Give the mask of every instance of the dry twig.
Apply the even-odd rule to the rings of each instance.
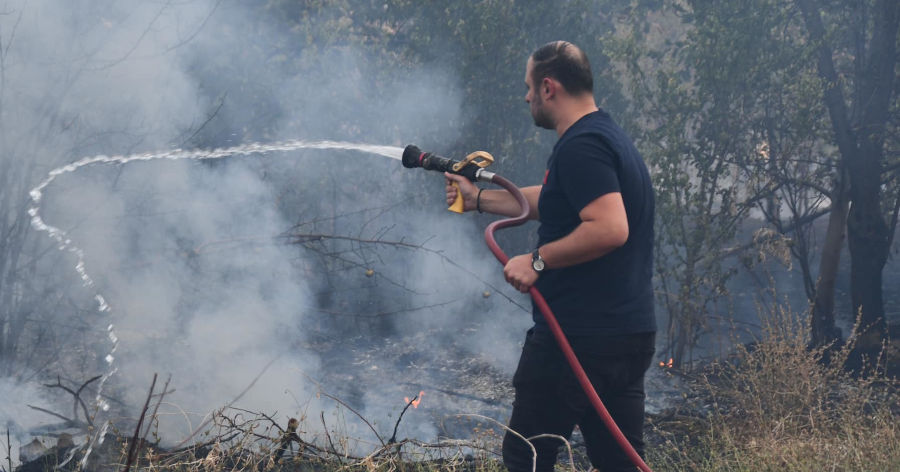
[[[143,407],[130,444],[124,469],[124,472],[128,472],[129,471],[134,460],[139,451],[137,444],[140,440],[140,431],[146,414],[149,408],[150,402],[154,391],[157,378],[158,375],[155,372],[147,398]]]

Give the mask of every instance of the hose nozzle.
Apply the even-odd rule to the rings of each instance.
[[[477,171],[493,163],[493,158],[489,153],[482,151],[477,151],[470,154],[463,160],[459,161],[437,155],[433,153],[423,151],[415,145],[408,145],[404,150],[402,157],[402,164],[408,168],[415,168],[420,167],[426,170],[432,170],[442,172],[448,172],[463,176],[474,182],[477,180]]]
[[[424,169],[451,173],[463,176],[473,182],[477,181],[481,170],[494,162],[494,157],[484,151],[477,151],[470,154],[462,161],[458,161],[423,151],[414,145],[407,145],[402,156],[402,165],[407,168],[415,168],[420,167]],[[457,193],[457,198],[449,209],[462,214],[463,208],[461,193]]]

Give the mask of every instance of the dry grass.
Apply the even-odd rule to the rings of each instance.
[[[647,462],[654,471],[728,472],[801,471],[900,471],[900,389],[897,382],[876,374],[852,375],[843,368],[852,347],[852,342],[831,354],[831,364],[823,362],[824,351],[807,350],[806,327],[784,312],[767,320],[759,340],[751,345],[739,345],[729,359],[714,364],[693,378],[683,406],[651,421]],[[392,442],[379,436],[366,442],[335,431],[314,435],[304,434],[291,441],[283,441],[289,433],[265,414],[230,408],[221,410],[209,428],[196,438],[198,444],[179,451],[158,451],[150,443],[141,448],[132,470],[201,472],[298,470],[312,472],[432,472],[497,472],[505,470],[498,456],[503,429],[487,422],[474,421],[471,439],[425,443],[410,438]],[[111,446],[106,466],[120,471],[126,460],[127,445]],[[301,419],[299,431],[317,430],[305,422],[315,422],[316,418]],[[556,468],[561,471],[577,468],[563,460]],[[279,455],[278,450],[282,444],[291,444]]]
[[[870,371],[851,376],[843,367],[853,347],[852,340],[833,354],[833,361],[828,365],[822,362],[824,350],[807,350],[806,328],[784,313],[779,313],[765,323],[762,338],[751,346],[739,346],[731,359],[716,364],[695,379],[689,411],[701,411],[701,415],[687,415],[654,425],[654,432],[664,438],[663,444],[651,450],[649,459],[655,470],[693,471],[900,471],[900,437],[898,384]]]
[[[663,440],[649,448],[647,461],[655,471],[741,472],[786,471],[900,471],[900,400],[898,384],[872,372],[852,376],[843,367],[852,347],[852,341],[832,354],[833,362],[827,366],[822,360],[824,352],[807,350],[806,329],[789,315],[781,314],[768,320],[758,342],[737,347],[732,357],[710,367],[695,378],[681,415],[673,414],[668,421],[654,421],[651,434]],[[492,472],[505,470],[498,458],[500,435],[493,428],[475,429],[475,440],[427,444],[410,440],[384,447],[375,443],[372,453],[357,458],[341,452],[347,438],[335,439],[337,447],[321,440],[317,449],[307,448],[276,465],[271,459],[273,441],[259,438],[273,436],[270,423],[258,417],[259,425],[250,429],[263,434],[240,436],[207,457],[142,468],[146,470],[284,470],[393,472],[446,471]],[[558,471],[573,467],[559,464]],[[233,427],[215,433],[225,435]]]
[[[224,409],[217,413],[209,428],[198,435],[197,444],[177,450],[160,450],[146,443],[133,461],[131,469],[149,472],[166,471],[193,472],[232,471],[379,472],[415,472],[434,471],[499,472],[504,469],[496,454],[500,437],[492,427],[485,427],[481,421],[474,421],[473,437],[466,440],[445,440],[429,443],[407,438],[392,442],[379,436],[376,440],[361,440],[341,433],[337,428],[321,435],[295,434],[278,426],[270,416],[239,409]],[[109,444],[104,459],[95,456],[94,462],[104,462],[99,470],[122,470],[127,462],[129,445],[121,438],[115,445]],[[300,430],[309,425],[301,421]]]

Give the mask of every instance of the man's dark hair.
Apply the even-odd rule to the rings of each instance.
[[[543,79],[549,77],[559,81],[570,95],[580,95],[586,93],[593,93],[593,79],[590,64],[586,55],[575,45],[565,41],[555,41],[546,44],[534,51],[531,56],[533,66],[531,79],[534,86],[538,87]]]

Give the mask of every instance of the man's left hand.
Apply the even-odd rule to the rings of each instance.
[[[539,275],[532,267],[532,256],[530,253],[513,257],[508,262],[504,268],[504,274],[507,281],[518,290],[523,293],[527,293],[532,285],[535,283]]]

